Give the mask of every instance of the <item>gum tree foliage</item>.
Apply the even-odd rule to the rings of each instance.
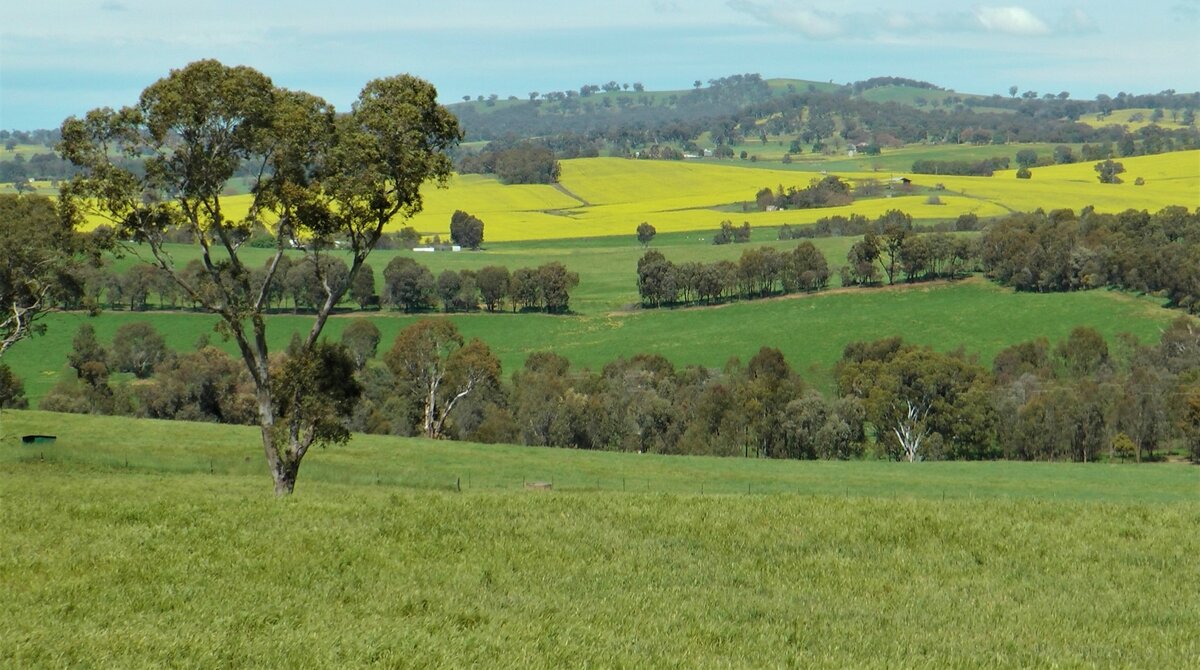
[[[284,383],[276,383],[267,343],[265,312],[285,249],[300,245],[313,261],[324,296],[295,356],[296,370],[344,363],[339,355],[318,344],[325,323],[381,237],[383,227],[395,218],[405,219],[422,210],[421,185],[430,179],[444,184],[452,168],[445,152],[462,138],[456,119],[436,102],[436,89],[409,74],[373,80],[364,87],[349,113],[339,114],[319,96],[277,88],[266,75],[245,66],[231,67],[205,59],[174,71],[145,89],[133,107],[96,109],[63,122],[60,153],[81,170],[62,190],[63,201],[77,218],[89,214],[104,218],[123,240],[138,244],[132,249],[168,273],[193,302],[220,316],[221,329],[235,341],[254,388],[264,450],[278,496],[291,494],[302,458],[314,443],[335,442],[345,437],[333,427],[349,389],[312,388],[284,370]],[[225,211],[219,195],[235,171],[248,163],[256,175],[249,212],[244,218]],[[264,273],[253,273],[239,253],[255,224],[269,226],[276,235],[276,250]],[[165,245],[167,230],[175,225],[190,231],[201,252],[203,273],[184,273]],[[344,240],[350,260],[347,276],[337,283],[321,271],[320,257],[334,237]],[[143,156],[144,173],[127,170],[119,159]]]
[[[644,248],[651,242],[656,235],[656,228],[651,224],[647,222],[643,222],[637,226],[636,232],[638,240]]]
[[[475,250],[479,249],[484,239],[484,224],[482,220],[462,210],[456,210],[451,217],[450,228],[450,234],[452,242],[467,248]]]
[[[68,219],[58,217],[52,200],[38,195],[7,195],[0,195],[0,357],[17,342],[41,331],[40,317],[44,315],[56,297],[55,292],[68,289],[76,283],[72,269],[79,262],[85,249],[85,240],[76,234]]]
[[[941,353],[904,343],[899,337],[871,342],[857,342],[849,344],[836,368],[839,395],[862,399],[866,417],[877,429],[879,445],[886,456],[911,461],[930,458],[978,459],[991,457],[995,417],[990,402],[991,379],[986,370],[961,355]]]
[[[157,367],[169,359],[171,354],[164,339],[149,322],[136,322],[125,324],[119,327],[114,336],[110,362],[117,371],[133,373],[138,379],[145,379],[151,376]]]
[[[476,283],[487,311],[493,312],[502,306],[503,300],[508,296],[510,279],[510,274],[506,267],[499,266],[485,266],[479,270],[476,276]]]
[[[1111,184],[1121,184],[1123,181],[1118,175],[1125,172],[1125,168],[1120,162],[1116,162],[1109,159],[1094,165],[1094,169],[1098,174],[1098,179],[1100,183]]]
[[[475,338],[466,344],[453,322],[443,319],[424,319],[402,330],[385,356],[385,363],[394,376],[398,393],[411,401],[411,406],[420,408],[420,426],[423,436],[435,439],[442,438],[452,412],[459,403],[482,387],[499,385],[500,363],[483,342]]]
[[[381,302],[400,308],[407,312],[415,312],[429,309],[433,305],[436,286],[436,281],[429,269],[406,256],[396,256],[388,264],[384,271],[384,293],[381,297]]]
[[[342,331],[341,342],[351,354],[355,363],[355,369],[361,371],[366,367],[368,361],[375,357],[382,336],[379,330],[370,320],[363,318],[356,318]]]

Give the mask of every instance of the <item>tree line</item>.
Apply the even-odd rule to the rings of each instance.
[[[913,173],[937,175],[972,176],[992,176],[995,171],[1008,169],[1010,162],[1009,157],[992,157],[977,162],[963,161],[925,159],[914,161],[911,169]]]
[[[1116,214],[1099,213],[1088,207],[1077,214],[1069,209],[1009,215],[994,222],[985,230],[980,239],[982,269],[995,281],[1022,291],[1073,291],[1107,286],[1164,295],[1167,305],[1200,314],[1200,210],[1190,211],[1182,206],[1170,206],[1152,214],[1146,211],[1130,210]]]
[[[814,291],[827,286],[830,274],[825,256],[810,242],[805,241],[789,252],[767,247],[745,250],[738,261],[722,260],[708,263],[695,261],[675,264],[657,250],[649,250],[638,260],[637,283],[642,306],[646,308],[710,304],[740,299],[752,299],[803,291]]]
[[[822,152],[833,141],[881,147],[920,142],[993,144],[1030,143],[1121,145],[1120,155],[1150,154],[1200,147],[1200,133],[1195,126],[1195,110],[1200,107],[1200,94],[1178,94],[1173,91],[1144,95],[1097,96],[1096,100],[1075,100],[1065,94],[1013,97],[952,96],[918,102],[918,106],[866,100],[854,94],[881,85],[897,84],[937,89],[928,83],[879,78],[824,91],[811,85],[802,90],[794,86],[774,94],[758,85],[757,75],[744,75],[679,95],[630,98],[627,104],[609,106],[577,96],[565,96],[559,101],[534,100],[481,114],[472,107],[456,106],[454,110],[472,138],[494,140],[507,136],[547,138],[572,135],[584,138],[598,148],[606,143],[612,155],[632,155],[639,150],[672,141],[693,152],[697,139],[707,131],[718,150],[751,139],[766,141],[767,135],[793,135],[797,140],[790,153],[800,153],[804,144]],[[1142,105],[1156,110],[1149,125],[1133,131],[1117,123],[1096,127],[1079,121],[1086,113],[1102,119],[1112,111]],[[1167,128],[1152,122],[1169,116],[1184,128]],[[728,157],[733,153],[721,151],[718,155]]]
[[[551,352],[534,352],[507,381],[495,356],[481,340],[466,341],[448,319],[424,319],[403,330],[378,362],[379,332],[366,318],[353,321],[336,344],[322,341],[323,369],[341,371],[318,396],[345,431],[628,452],[806,459],[974,460],[991,459],[1064,461],[1153,460],[1180,446],[1200,461],[1200,327],[1181,316],[1152,344],[1121,335],[1115,348],[1093,328],[1077,327],[1060,343],[1037,338],[1000,351],[989,369],[961,349],[947,353],[893,339],[848,343],[834,369],[834,395],[823,395],[802,379],[778,350],[764,346],[746,363],[734,358],[721,368],[678,367],[656,353],[617,358],[596,371],[574,368],[566,358]],[[170,352],[149,324],[125,324],[109,348],[98,342],[89,323],[77,332],[67,363],[75,373],[58,384],[41,402],[45,410],[241,423],[256,421],[253,386],[244,367],[202,338],[191,352]],[[11,406],[21,404],[20,381],[0,367],[0,395]],[[285,381],[290,359],[305,355],[298,341],[271,361]],[[112,382],[113,371],[131,372],[139,383]]]
[[[500,311],[510,306],[513,311],[542,311],[559,314],[570,312],[570,293],[579,283],[579,275],[557,262],[511,271],[502,266],[487,266],[477,270],[445,270],[435,276],[427,267],[406,256],[395,256],[383,270],[381,287],[371,263],[363,263],[352,278],[344,257],[330,253],[315,253],[302,256],[285,255],[267,261],[261,266],[247,268],[251,288],[263,292],[264,306],[271,310],[312,313],[324,305],[327,287],[331,287],[342,296],[333,305],[364,310],[387,308],[413,313],[441,309],[447,312]],[[201,309],[205,297],[215,296],[228,289],[226,277],[214,282],[201,260],[193,259],[173,274],[150,264],[134,264],[120,272],[110,264],[78,264],[60,275],[49,295],[61,309],[97,312],[102,309],[140,311],[151,309]],[[195,293],[183,290],[177,277],[197,289]],[[272,269],[276,279],[268,284],[265,280]]]
[[[477,270],[444,270],[436,278],[428,268],[407,257],[397,256],[390,261],[383,273],[383,291],[378,300],[384,305],[412,313],[433,310],[439,301],[446,312],[478,311],[481,303],[488,312],[501,311],[507,303],[514,312],[543,311],[552,314],[569,313],[570,292],[579,284],[579,275],[555,260],[534,268],[519,268],[512,272],[501,266],[487,266]]]

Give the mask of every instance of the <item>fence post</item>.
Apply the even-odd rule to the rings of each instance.
[[[461,479],[460,477],[456,477],[456,492],[461,492]]]

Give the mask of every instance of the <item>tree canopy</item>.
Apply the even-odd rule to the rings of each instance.
[[[192,301],[221,316],[221,328],[234,340],[254,387],[265,452],[279,496],[292,493],[300,462],[312,444],[341,436],[327,429],[326,410],[340,411],[349,405],[334,397],[332,406],[315,404],[308,394],[352,395],[354,389],[327,389],[301,383],[275,383],[267,342],[265,312],[286,248],[302,247],[321,288],[313,323],[286,371],[343,363],[341,354],[317,344],[324,325],[391,221],[409,217],[422,210],[421,185],[430,180],[444,185],[452,169],[446,152],[462,138],[456,118],[437,103],[435,87],[417,77],[402,75],[372,80],[363,89],[349,113],[338,114],[328,102],[310,94],[276,87],[266,75],[245,66],[229,67],[215,60],[203,60],[174,71],[145,89],[135,106],[97,109],[63,122],[60,150],[81,172],[61,188],[64,207],[77,220],[88,214],[108,221],[121,241],[140,244]],[[251,272],[238,253],[254,226],[267,226],[275,236],[275,253],[262,274]],[[246,164],[253,166],[252,202],[247,216],[235,216],[224,208],[220,195],[229,179]],[[167,231],[176,228],[186,229],[201,248],[202,271],[190,273],[178,267],[164,247]],[[344,242],[351,259],[344,276],[321,258],[336,237]],[[116,158],[144,156],[144,172],[131,170]],[[276,421],[287,423],[286,430],[276,430]]]
[[[0,304],[0,356],[18,341],[40,332],[38,320],[49,308],[56,293],[75,283],[72,268],[80,262],[86,241],[76,234],[69,220],[59,217],[51,200],[42,196],[28,194],[18,195],[0,194]]]

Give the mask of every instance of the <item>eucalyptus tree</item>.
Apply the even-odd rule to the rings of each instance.
[[[295,383],[298,373],[324,367],[341,370],[345,352],[318,343],[326,321],[376,245],[389,221],[411,217],[422,209],[421,186],[430,179],[444,185],[452,168],[446,153],[463,136],[454,116],[436,102],[436,90],[428,83],[409,74],[373,80],[365,86],[349,113],[339,114],[319,96],[277,88],[267,76],[251,68],[204,59],[177,70],[144,89],[137,104],[117,110],[101,108],[63,122],[61,154],[82,169],[62,190],[63,202],[77,219],[87,215],[105,219],[136,254],[170,274],[185,295],[220,317],[220,328],[234,340],[254,388],[264,451],[279,496],[292,493],[301,460],[313,444],[343,441],[349,436],[338,419],[354,389]],[[266,312],[285,252],[296,247],[313,259],[323,295],[306,337],[287,362],[273,364],[268,345]],[[266,225],[275,235],[275,251],[264,271],[246,266],[240,251],[255,225]],[[188,231],[201,253],[203,273],[188,273],[174,261],[166,232],[180,227]],[[245,216],[231,210],[220,196],[235,172],[249,165],[254,175],[250,207]],[[338,240],[349,257],[349,272],[339,279],[321,272],[321,258]],[[124,168],[122,157],[143,157],[145,173]]]
[[[76,274],[90,246],[87,240],[75,233],[69,222],[57,216],[53,201],[42,196],[28,194],[18,195],[0,194],[0,357],[17,342],[44,331],[44,324],[38,322],[50,309],[64,286],[77,282]]]

